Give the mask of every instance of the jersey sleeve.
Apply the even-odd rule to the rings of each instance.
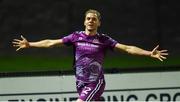
[[[113,50],[115,46],[118,42],[110,37],[108,36],[106,36],[105,45],[112,50]]]
[[[72,45],[73,44],[74,34],[74,33],[70,34],[69,35],[62,38],[64,44],[67,45]]]

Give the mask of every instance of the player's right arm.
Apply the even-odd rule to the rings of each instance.
[[[55,46],[59,46],[63,45],[63,43],[62,39],[58,39],[52,40],[50,39],[42,40],[35,42],[30,42],[25,38],[21,35],[21,39],[22,37],[21,41],[20,39],[14,39],[13,42],[12,41],[14,47],[17,47],[16,51],[20,50],[21,49],[33,47],[42,48],[47,48]]]

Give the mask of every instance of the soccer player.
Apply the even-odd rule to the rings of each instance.
[[[63,39],[50,39],[42,40],[35,42],[30,42],[25,38],[21,35],[21,39],[14,39],[13,44],[14,47],[17,47],[17,51],[21,49],[34,47],[38,48],[42,47],[47,48],[52,47],[58,45],[70,45],[74,47],[74,56],[75,60],[74,64],[74,68],[76,72],[75,76],[76,78],[76,85],[77,91],[79,94],[79,98],[78,96],[77,102],[90,101],[98,101],[104,90],[105,86],[104,74],[102,66],[105,54],[108,49],[115,49],[126,52],[133,55],[141,55],[150,57],[158,59],[162,61],[167,58],[164,56],[168,55],[167,50],[158,50],[159,46],[156,46],[152,51],[148,51],[135,46],[132,46],[119,43],[107,35],[98,33],[97,31],[101,24],[100,19],[101,21],[101,16],[99,12],[96,10],[89,9],[91,10],[86,11],[85,16],[84,24],[85,28],[85,31],[78,31],[74,32],[71,34],[62,38]]]

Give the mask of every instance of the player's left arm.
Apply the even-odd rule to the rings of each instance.
[[[159,46],[158,44],[152,51],[145,50],[141,48],[134,46],[127,45],[118,43],[115,45],[115,49],[126,52],[133,55],[138,55],[149,56],[150,57],[159,59],[160,61],[164,61],[163,60],[167,58],[164,56],[168,55],[167,50],[158,50]]]

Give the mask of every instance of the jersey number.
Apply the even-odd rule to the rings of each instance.
[[[89,91],[91,91],[91,88],[89,87],[85,87],[83,91],[81,92],[84,94],[88,94]]]

